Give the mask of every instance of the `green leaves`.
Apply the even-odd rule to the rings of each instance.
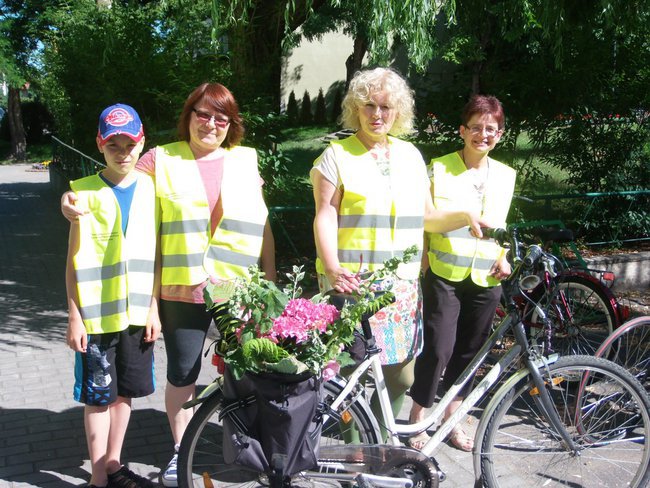
[[[207,307],[213,312],[220,338],[215,348],[232,370],[237,379],[247,371],[255,372],[268,371],[293,374],[309,371],[317,375],[328,362],[335,360],[342,365],[351,364],[349,354],[343,351],[343,346],[353,343],[355,330],[363,319],[391,303],[394,295],[389,291],[373,292],[377,282],[392,277],[400,264],[411,260],[417,253],[417,246],[411,246],[403,255],[386,261],[383,267],[373,272],[362,284],[359,290],[343,305],[339,316],[333,306],[325,303],[327,296],[317,295],[310,300],[300,298],[301,291],[300,283],[305,275],[302,266],[294,266],[291,273],[286,274],[289,282],[281,292],[273,282],[263,279],[263,273],[255,266],[249,268],[249,279],[241,278],[228,282],[209,283],[204,290]]]

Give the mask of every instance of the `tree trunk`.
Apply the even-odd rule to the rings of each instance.
[[[475,62],[472,69],[471,90],[471,94],[479,94],[481,91],[481,82],[482,62]]]
[[[270,102],[274,110],[280,111],[281,95],[282,57],[283,53],[282,45],[286,26],[283,8],[278,8],[277,2],[259,1],[254,3],[249,12],[239,15],[249,21],[233,26],[230,30],[230,34],[232,81],[230,87],[238,100],[250,102],[259,98]],[[310,12],[299,2],[291,18],[288,30],[293,31],[304,23]],[[324,4],[324,0],[312,0],[311,11],[316,11]]]
[[[10,157],[18,161],[26,161],[26,138],[22,120],[22,114],[20,100],[20,89],[15,87],[9,87],[8,92],[8,109],[7,113],[10,131],[12,152]]]
[[[367,42],[365,36],[359,34],[354,40],[353,53],[346,59],[346,81],[345,90],[346,92],[355,73],[361,69],[364,57],[367,51]]]

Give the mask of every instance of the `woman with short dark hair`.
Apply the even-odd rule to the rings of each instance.
[[[511,271],[503,249],[491,239],[478,239],[464,228],[450,232],[426,234],[425,242],[428,247],[425,272],[422,279],[423,303],[424,345],[415,363],[415,379],[410,391],[413,402],[409,420],[414,423],[424,419],[424,409],[432,406],[437,393],[443,395],[456,380],[473,358],[487,338],[501,293],[500,280],[508,276]],[[505,122],[503,109],[498,99],[492,96],[474,95],[462,110],[462,123],[458,131],[464,144],[460,150],[432,160],[429,166],[429,175],[434,206],[439,210],[462,210],[478,213],[482,221],[489,227],[505,227],[515,183],[515,170],[489,157],[489,153],[499,141],[503,133]],[[474,441],[457,425],[450,435],[451,444],[463,451],[472,451]],[[444,413],[446,419],[456,410],[473,385],[470,379]],[[424,432],[411,438],[408,444],[420,450],[430,437]],[[443,372],[442,387],[438,393],[438,385]]]

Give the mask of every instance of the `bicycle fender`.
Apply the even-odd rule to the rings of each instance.
[[[505,396],[506,393],[520,381],[530,374],[528,367],[522,367],[508,378],[497,390],[492,396],[481,416],[475,436],[475,445],[480,447],[474,449],[473,454],[473,461],[476,485],[477,487],[481,481],[481,454],[484,437],[487,427],[487,421],[494,412]],[[543,369],[547,366],[556,362],[561,357],[557,354],[554,354],[549,357],[538,360],[534,363],[538,368]]]
[[[618,323],[612,324],[612,328],[615,329],[619,327],[625,320],[625,314],[615,295],[608,286],[604,285],[602,281],[592,275],[591,273],[577,269],[570,269],[565,272],[564,276],[573,276],[585,279],[599,286],[599,290],[604,294],[607,300],[611,305],[615,313],[615,318]]]

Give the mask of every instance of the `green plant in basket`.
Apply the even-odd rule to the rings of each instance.
[[[354,332],[364,315],[373,313],[392,302],[394,297],[390,289],[390,282],[400,264],[410,261],[417,252],[416,246],[411,246],[401,258],[388,259],[382,268],[372,272],[363,280],[359,289],[340,310],[328,303],[328,296],[319,294],[310,299],[301,298],[302,290],[299,284],[304,277],[303,267],[294,266],[292,273],[288,273],[289,284],[281,290],[274,283],[263,278],[263,274],[255,265],[249,268],[249,279],[241,278],[225,282],[209,283],[205,289],[206,306],[212,311],[220,337],[215,346],[215,353],[223,358],[237,380],[246,372],[271,372],[289,374],[311,373],[322,374],[326,379],[336,373],[340,367],[351,364],[352,360],[344,348],[352,343],[355,337]],[[377,288],[383,288],[379,294]]]

